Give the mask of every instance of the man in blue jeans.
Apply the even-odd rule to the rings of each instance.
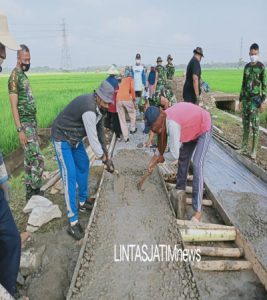
[[[67,210],[67,215],[70,221],[70,225],[67,232],[77,240],[83,239],[84,231],[78,220],[78,207],[81,212],[92,209],[94,204],[89,198],[88,183],[89,170],[90,162],[83,143],[83,138],[87,136],[92,149],[98,158],[102,159],[108,172],[114,173],[114,167],[112,162],[108,157],[108,152],[105,143],[104,138],[103,115],[106,113],[109,103],[111,103],[114,95],[114,87],[109,82],[105,80],[101,84],[98,90],[94,93],[81,95],[74,99],[56,118],[52,126],[52,137],[61,173],[64,189],[65,199]],[[79,204],[77,208],[76,200],[76,183],[77,181],[79,193]]]
[[[13,296],[15,293],[16,285],[16,281],[19,269],[21,252],[21,243],[20,236],[15,223],[6,199],[5,194],[8,198],[8,187],[7,180],[8,178],[2,157],[0,160],[0,284]],[[20,48],[10,34],[7,22],[7,17],[0,12],[0,25],[1,23],[0,32],[0,73],[2,69],[1,65],[6,58],[6,47],[13,50],[17,50]]]
[[[4,196],[4,192],[0,188],[0,283],[11,295],[15,294],[16,285],[16,281],[19,269],[21,252],[21,242],[20,235],[18,231],[9,207],[7,202]]]

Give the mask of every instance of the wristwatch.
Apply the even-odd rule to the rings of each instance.
[[[18,133],[22,131],[23,129],[23,127],[19,127],[16,129]]]

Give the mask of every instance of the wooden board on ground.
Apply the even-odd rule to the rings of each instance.
[[[196,228],[179,228],[180,231],[184,242],[195,242],[216,241],[234,241],[236,238],[236,230],[231,228],[223,229],[218,228],[214,229]]]
[[[189,250],[195,250],[193,251],[199,250],[202,257],[203,256],[210,256],[229,257],[233,257],[238,258],[243,256],[244,252],[243,248],[230,248],[216,247],[198,246],[193,246],[189,245],[185,248]]]
[[[252,269],[252,263],[246,260],[215,260],[203,261],[203,260],[199,262],[195,262],[192,264],[194,268],[199,270],[206,271],[234,271],[247,270]]]

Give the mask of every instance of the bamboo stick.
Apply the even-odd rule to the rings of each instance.
[[[194,242],[215,241],[234,241],[236,237],[236,230],[234,229],[221,229],[217,228],[217,229],[196,228],[195,228],[179,228],[180,231],[184,242]]]
[[[211,223],[197,222],[186,220],[177,219],[176,221],[179,226],[184,226],[195,229],[230,229],[234,230],[236,228],[233,226],[231,226],[220,224]]]
[[[244,251],[243,248],[230,248],[214,247],[196,246],[187,246],[184,248],[191,250],[199,250],[202,257],[203,256],[210,256],[229,257],[234,257],[238,258],[243,256],[244,255]]]
[[[203,199],[202,201],[202,205],[205,206],[213,206],[213,202],[211,200],[207,199]],[[192,199],[190,198],[186,198],[186,204],[191,205],[192,205]]]
[[[215,260],[211,260],[209,261],[205,261],[195,262],[192,264],[195,269],[198,269],[204,271],[232,271],[247,270],[252,269],[252,265],[250,261],[240,260],[237,261],[233,260],[219,260],[213,261]]]

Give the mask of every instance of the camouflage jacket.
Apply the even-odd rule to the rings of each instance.
[[[166,70],[166,75],[168,80],[172,80],[175,73],[175,68],[173,64],[167,64],[165,68]]]
[[[8,82],[8,86],[9,94],[17,94],[18,96],[18,104],[17,106],[21,124],[22,123],[27,123],[36,122],[36,106],[34,98],[32,94],[32,92],[28,77],[26,75],[21,69],[17,68],[14,68],[9,78]]]
[[[158,74],[158,76],[157,89],[161,87],[159,86],[163,86],[161,85],[165,86],[166,82],[166,72],[165,68],[161,65],[159,65],[156,67],[156,71]]]
[[[239,99],[240,101],[245,100],[251,99],[253,97],[257,96],[261,96],[261,100],[262,102],[265,100],[266,96],[266,82],[265,69],[264,65],[260,62],[256,62],[258,63],[254,64],[249,63],[245,66],[244,70],[242,86],[240,95]]]

